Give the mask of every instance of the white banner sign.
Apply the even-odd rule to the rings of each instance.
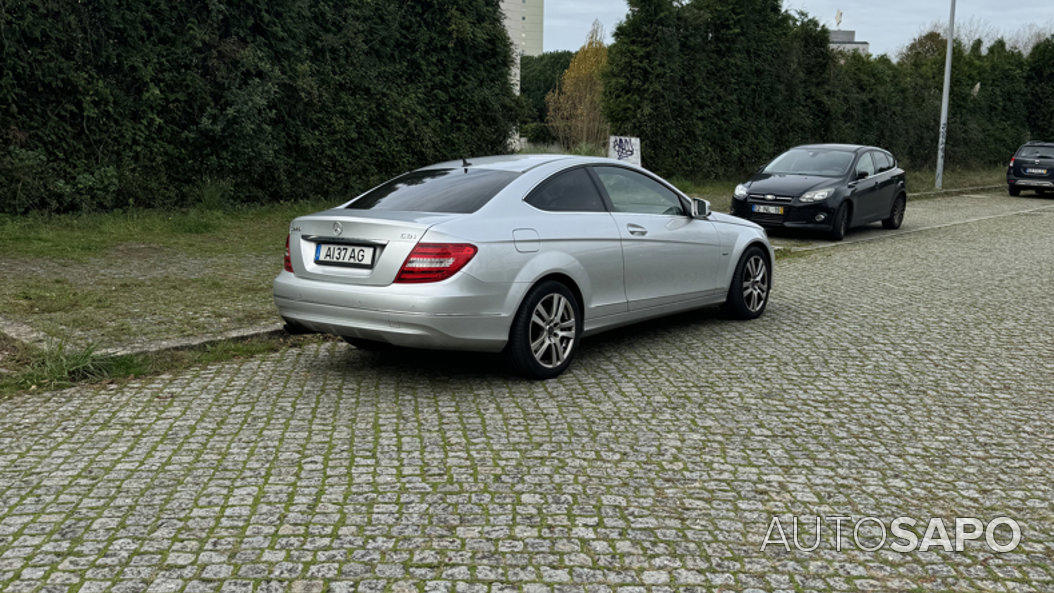
[[[629,162],[638,166],[642,166],[641,155],[641,142],[639,137],[610,136],[609,143],[608,157],[619,160]]]

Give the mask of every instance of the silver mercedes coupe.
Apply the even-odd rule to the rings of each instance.
[[[763,228],[745,220],[711,211],[708,201],[691,198],[649,171],[616,160],[562,155],[505,155],[439,163],[398,176],[336,208],[295,219],[290,227],[283,269],[273,283],[275,305],[290,331],[332,333],[365,350],[394,346],[503,352],[516,371],[533,378],[552,378],[567,369],[582,337],[615,327],[691,309],[723,303],[733,317],[754,319],[764,312],[772,284],[773,251]]]

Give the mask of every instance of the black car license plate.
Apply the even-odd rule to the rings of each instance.
[[[782,215],[785,207],[779,206],[775,206],[758,204],[754,204],[752,207],[752,212],[760,214]]]

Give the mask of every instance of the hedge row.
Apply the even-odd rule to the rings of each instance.
[[[348,195],[402,170],[443,159],[502,151],[519,114],[510,84],[511,50],[497,0],[265,0],[60,2],[53,0],[21,0],[0,11],[0,212],[186,204],[217,188],[227,188],[231,198],[258,201]]]
[[[921,36],[896,60],[835,51],[828,48],[828,32],[812,17],[783,11],[780,0],[630,0],[630,13],[615,32],[605,84],[605,111],[615,133],[642,137],[645,165],[668,175],[723,176],[753,170],[784,149],[806,142],[841,142],[875,144],[892,150],[904,163],[917,167],[933,166],[935,159],[946,44],[937,32]],[[969,47],[955,46],[947,158],[951,165],[969,166],[1004,162],[1031,133],[1034,137],[1049,136],[1054,122],[1053,37],[1037,46],[1028,58],[999,40],[986,49],[978,42]]]

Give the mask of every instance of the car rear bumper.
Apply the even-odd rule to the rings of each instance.
[[[767,204],[784,207],[783,215],[759,214],[752,211],[751,206],[757,203],[744,200],[733,200],[731,214],[768,228],[781,228],[811,230],[827,230],[831,228],[834,212],[823,202],[811,204],[779,203]]]
[[[347,337],[374,340],[406,347],[467,350],[489,352],[499,352],[506,343],[513,313],[504,310],[510,287],[483,283],[464,273],[439,283],[374,286],[353,285],[305,279],[283,271],[274,279],[274,301],[280,315],[287,320],[313,331]]]
[[[1007,184],[1015,187],[1042,188],[1049,188],[1054,189],[1054,180],[1048,179],[1021,177],[1007,175]]]

